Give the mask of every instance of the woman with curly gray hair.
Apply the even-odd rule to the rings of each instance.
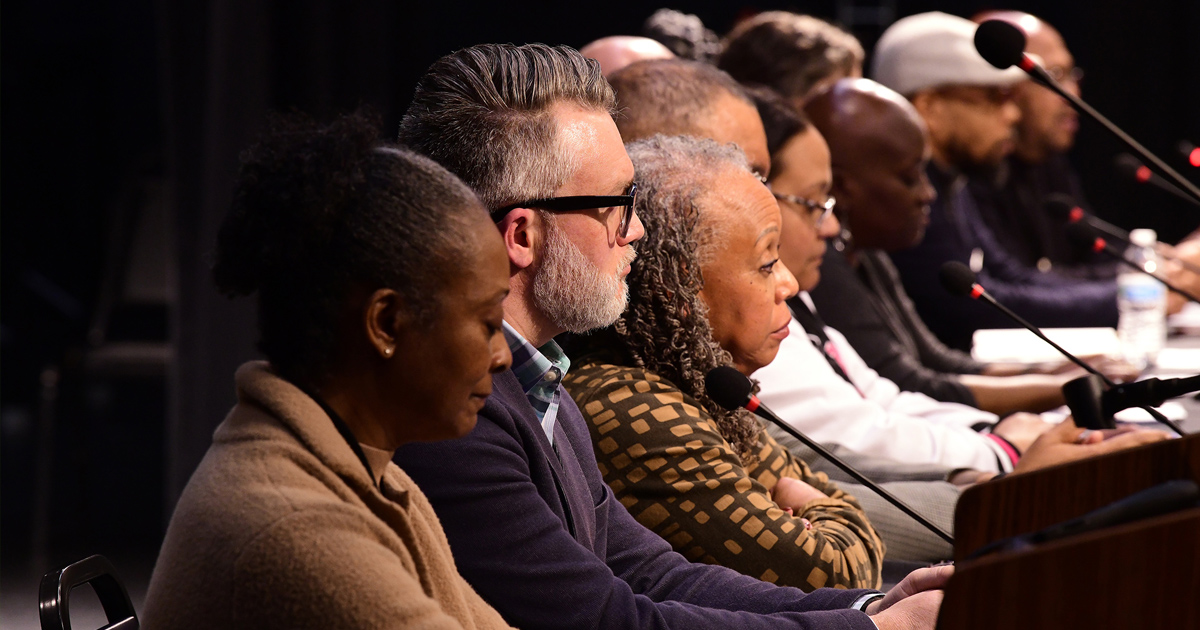
[[[647,230],[629,278],[629,307],[612,327],[586,341],[593,351],[580,358],[564,383],[590,422],[601,471],[620,500],[641,523],[664,537],[689,559],[720,564],[764,580],[809,589],[828,586],[871,587],[879,585],[883,545],[856,502],[820,474],[816,474],[771,438],[749,412],[724,410],[706,395],[703,376],[716,365],[732,365],[748,375],[772,360],[791,318],[784,300],[797,292],[796,280],[777,257],[782,219],[776,202],[736,148],[694,138],[657,136],[627,146],[639,184],[639,214]]]

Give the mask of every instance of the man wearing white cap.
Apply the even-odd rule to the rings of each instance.
[[[909,98],[928,126],[932,152],[928,175],[939,195],[932,208],[925,239],[915,247],[892,255],[905,287],[925,322],[947,345],[969,351],[974,329],[1011,327],[1015,324],[993,309],[947,294],[938,280],[940,265],[952,259],[970,265],[991,295],[1039,327],[1116,326],[1116,287],[1114,281],[1079,281],[1023,265],[1001,246],[983,220],[967,189],[967,178],[995,168],[1014,150],[1016,126],[1022,114],[1013,99],[1013,86],[1026,78],[1020,69],[998,70],[981,58],[972,43],[976,25],[965,19],[933,11],[904,18],[887,29],[876,46],[872,77]]]

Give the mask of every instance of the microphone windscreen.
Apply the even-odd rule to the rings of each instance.
[[[1098,234],[1094,227],[1082,221],[1069,224],[1065,228],[1065,235],[1067,239],[1078,252],[1094,252],[1096,241]]]
[[[958,261],[948,261],[941,266],[939,275],[943,287],[953,295],[970,295],[976,279],[975,275],[968,266]]]
[[[1026,37],[1022,30],[1010,23],[1000,20],[989,20],[983,22],[977,27],[974,37],[974,44],[981,57],[989,63],[999,69],[1006,69],[1021,62],[1023,57],[1026,43]]]
[[[1044,207],[1048,214],[1058,220],[1065,221],[1069,220],[1072,212],[1078,205],[1072,196],[1061,193],[1055,193],[1048,196],[1044,203]]]
[[[709,371],[705,377],[705,385],[708,395],[720,406],[731,411],[742,407],[749,399],[753,389],[753,385],[749,378],[731,366],[719,366]]]

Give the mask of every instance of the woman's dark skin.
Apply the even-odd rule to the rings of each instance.
[[[438,313],[427,326],[415,321],[397,291],[385,288],[370,290],[359,287],[351,291],[339,327],[340,352],[331,376],[319,388],[319,394],[342,418],[362,444],[390,451],[405,443],[462,437],[474,427],[476,415],[491,392],[492,374],[506,370],[512,359],[501,329],[503,317],[502,302],[508,294],[508,261],[498,232],[481,211],[467,230],[470,237],[462,247],[460,264],[447,269],[445,281],[437,297]]]

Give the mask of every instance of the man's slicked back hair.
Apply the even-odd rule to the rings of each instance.
[[[603,77],[598,63],[565,46],[485,44],[459,50],[436,61],[418,82],[413,101],[400,123],[399,142],[437,161],[466,182],[489,209],[540,197],[548,197],[572,175],[577,164],[560,146],[557,126],[550,109],[561,102],[611,114],[615,105],[614,93]]]
[[[712,114],[715,102],[723,95],[731,95],[752,106],[753,102],[738,83],[726,73],[708,64],[680,59],[663,59],[637,62],[612,74],[609,80],[617,95],[618,109],[616,121],[623,140],[629,142],[658,134],[669,135],[682,135],[694,132],[698,120]]]

